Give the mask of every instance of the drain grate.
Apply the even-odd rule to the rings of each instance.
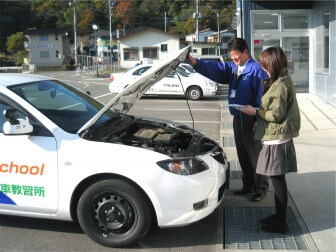
[[[274,213],[275,209],[272,207],[225,207],[224,210],[225,221],[224,226],[225,227],[224,234],[224,249],[246,249],[250,250],[252,249],[285,250],[310,250],[298,223],[291,208],[287,207],[287,220],[289,227],[289,232],[286,234],[269,233],[261,231],[258,226],[258,221]]]
[[[233,136],[226,136],[224,137],[223,138],[223,146],[226,147],[235,147],[235,141]]]
[[[242,177],[242,171],[238,160],[233,160],[231,161],[230,159],[230,179],[241,179]]]

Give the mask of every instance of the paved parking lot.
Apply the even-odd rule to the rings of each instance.
[[[251,203],[247,197],[238,197],[232,195],[233,190],[241,187],[241,172],[236,156],[233,138],[231,118],[227,110],[225,96],[217,96],[213,98],[190,103],[194,120],[194,127],[216,141],[220,142],[228,156],[232,166],[230,190],[226,192],[223,204],[211,215],[201,221],[185,227],[162,229],[153,228],[143,241],[133,247],[124,249],[112,249],[100,246],[89,239],[82,231],[77,223],[73,223],[27,218],[0,216],[0,251],[183,251],[224,251],[246,251],[300,250],[307,251],[336,251],[335,238],[335,178],[336,156],[336,109],[315,96],[307,94],[298,94],[302,123],[300,135],[295,141],[299,172],[287,175],[287,180],[289,192],[289,218],[291,232],[287,235],[270,235],[259,231],[257,224],[257,219],[264,214],[274,210],[272,186],[270,192],[264,200],[257,203]],[[130,112],[130,114],[162,118],[177,121],[192,126],[192,120],[185,100],[181,98],[143,98]],[[78,76],[72,72],[48,72],[42,74],[61,79],[85,91],[90,91],[92,95],[104,103],[108,102],[112,97],[107,88],[108,79],[83,76]]]

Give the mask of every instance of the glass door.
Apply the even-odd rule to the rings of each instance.
[[[309,92],[309,37],[283,37],[283,45],[282,47],[287,56],[288,64],[288,70],[296,86],[297,92]]]
[[[272,39],[268,40],[262,39],[254,39],[253,42],[253,58],[257,61],[259,61],[260,56],[262,52],[263,51],[269,47],[278,46],[280,46],[280,39]]]

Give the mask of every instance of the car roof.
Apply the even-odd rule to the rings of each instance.
[[[50,78],[43,76],[27,74],[19,73],[0,73],[0,85],[5,86],[9,86],[19,84],[32,82],[37,81],[47,80],[50,79]]]

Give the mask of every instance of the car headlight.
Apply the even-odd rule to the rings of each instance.
[[[194,157],[189,157],[191,158],[177,158],[164,160],[157,162],[158,165],[165,170],[179,175],[190,175],[198,173],[203,171],[209,169],[209,168],[205,162],[199,159]]]
[[[207,86],[212,87],[216,85],[216,83],[210,80],[208,81],[207,79],[206,84]]]

